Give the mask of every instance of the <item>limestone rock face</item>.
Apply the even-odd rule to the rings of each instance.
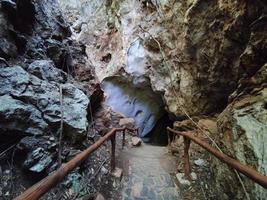
[[[205,114],[216,111],[221,111],[227,104],[228,97],[235,89],[240,76],[241,67],[239,63],[240,56],[246,47],[248,47],[241,60],[249,59],[249,52],[265,48],[261,45],[252,45],[246,46],[251,36],[255,44],[258,37],[265,37],[260,34],[250,36],[251,29],[250,24],[259,18],[264,11],[260,3],[256,3],[233,1],[229,2],[224,0],[216,1],[209,0],[185,1],[139,1],[135,0],[115,1],[69,1],[61,0],[60,3],[63,9],[70,8],[75,12],[67,19],[73,24],[82,24],[77,34],[77,39],[86,44],[89,57],[96,70],[100,81],[107,77],[117,74],[121,75],[123,70],[132,76],[144,76],[149,77],[153,90],[162,92],[169,111],[178,115],[184,115],[181,106],[191,115]],[[255,62],[263,62],[264,56],[260,60]],[[260,23],[265,23],[263,18]]]

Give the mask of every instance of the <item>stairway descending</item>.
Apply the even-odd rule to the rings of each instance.
[[[179,193],[178,188],[175,183],[174,179],[171,174],[175,174],[175,168],[177,165],[177,161],[174,156],[172,156],[168,153],[168,149],[165,147],[154,146],[143,143],[141,147],[133,148],[122,151],[122,157],[124,171],[124,175],[123,200],[177,200],[181,199]]]

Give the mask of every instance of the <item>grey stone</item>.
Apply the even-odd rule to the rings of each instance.
[[[197,180],[197,174],[194,172],[193,172],[190,174],[193,181]]]
[[[134,119],[132,118],[122,118],[121,120],[120,118],[119,124],[122,128],[124,126],[128,128],[134,129],[135,125],[134,124]]]
[[[32,152],[36,149],[40,147],[46,150],[48,149],[50,145],[46,142],[49,142],[43,137],[27,136],[26,136],[18,143],[17,148],[20,150],[28,152]]]
[[[0,128],[5,131],[12,130],[18,130],[32,135],[41,134],[47,131],[47,128],[51,128],[56,125],[59,127],[61,116],[60,102],[59,83],[55,82],[56,78],[52,76],[60,73],[57,69],[53,69],[55,73],[48,73],[47,70],[38,70],[38,76],[47,80],[42,80],[35,76],[30,74],[19,66],[12,67],[0,68],[0,87],[1,101],[0,100],[1,110],[0,112],[2,117],[0,121]],[[70,83],[64,83],[62,87],[63,92],[64,132],[73,142],[78,141],[85,137],[88,124],[87,119],[87,109],[89,102],[88,97],[80,90]],[[30,71],[36,72],[35,64],[30,67]],[[48,80],[54,80],[52,82]]]
[[[33,153],[28,154],[27,159],[24,161],[23,166],[24,168],[34,172],[40,173],[41,172],[48,168],[49,166],[52,162],[52,156],[46,151],[42,148],[40,147],[36,149],[32,152]]]
[[[11,42],[4,38],[0,38],[0,57],[6,58],[7,59],[13,57],[15,57],[17,54],[17,47]]]
[[[34,75],[43,80],[50,81],[54,81],[58,83],[65,83],[67,79],[67,74],[62,71],[56,68],[55,67],[52,61],[44,60],[37,60],[30,64],[30,65],[27,70],[30,74]]]
[[[67,176],[66,179],[62,184],[66,187],[70,188],[76,193],[78,193],[82,191],[83,189],[82,176],[78,173],[78,169],[76,170]]]
[[[108,174],[108,168],[107,170],[104,166],[101,168],[101,172],[106,175]]]
[[[121,168],[116,167],[114,171],[112,173],[113,176],[119,180],[121,180],[122,179],[123,171]]]
[[[184,173],[178,173],[177,172],[176,177],[180,184],[190,186],[191,185],[190,181],[184,178]]]
[[[198,166],[205,166],[206,164],[204,160],[199,158],[200,159],[194,160],[194,164]]]
[[[17,131],[17,133],[24,133],[35,135],[42,135],[48,128],[48,124],[44,121],[42,117],[42,113],[32,105],[30,104],[26,104],[23,102],[19,100],[14,99],[9,95],[2,95],[4,96],[0,96],[0,130],[2,130],[8,133],[10,131]]]

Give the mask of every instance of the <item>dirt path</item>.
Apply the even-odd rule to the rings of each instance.
[[[122,198],[124,200],[181,200],[180,196],[178,192],[178,189],[171,174],[175,174],[175,169],[177,162],[174,157],[169,154],[166,147],[153,146],[143,143],[141,147],[133,148],[125,150],[121,153],[121,157],[123,162],[124,174],[124,182]]]

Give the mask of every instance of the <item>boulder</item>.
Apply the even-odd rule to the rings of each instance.
[[[24,103],[23,101],[17,100],[13,98],[9,95],[2,95],[4,96],[0,96],[0,129],[4,132],[8,133],[12,131],[16,131],[17,133],[22,135],[26,133],[28,134],[35,135],[41,135],[46,131],[48,130],[48,124],[44,120],[42,117],[42,113],[33,105]]]
[[[0,124],[0,129],[6,132],[16,130],[29,135],[33,135],[46,133],[48,129],[55,132],[55,127],[59,127],[61,116],[59,86],[60,82],[54,82],[64,80],[64,75],[50,65],[44,65],[37,67],[36,62],[35,62],[29,67],[29,71],[35,74],[45,80],[42,80],[36,76],[29,73],[19,66],[0,68],[0,93],[1,97],[0,104],[0,113],[1,117]],[[75,142],[80,140],[85,137],[88,124],[87,119],[87,109],[89,102],[88,97],[80,90],[70,83],[62,84],[63,95],[64,127],[64,133]],[[40,61],[39,64],[42,63],[50,63],[47,61]],[[53,69],[50,74],[48,71],[50,68]]]
[[[131,141],[133,146],[137,147],[141,145],[142,144],[142,140],[138,137],[132,137]]]
[[[131,129],[133,129],[135,128],[134,119],[132,118],[122,118],[121,120],[120,118],[119,124],[122,128],[124,126]]]
[[[26,159],[23,164],[23,167],[26,169],[30,170],[30,171],[39,173],[42,172],[49,167],[53,160],[52,159],[52,155],[48,152],[43,149],[43,148],[40,147],[36,149],[33,152],[29,153]]]

